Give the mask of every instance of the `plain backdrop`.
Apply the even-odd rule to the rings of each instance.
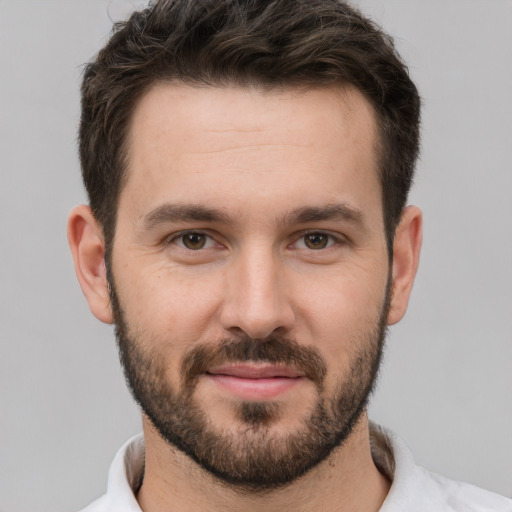
[[[423,149],[411,202],[422,207],[425,217],[425,236],[421,265],[408,314],[402,323],[391,330],[380,384],[371,404],[371,417],[395,430],[411,448],[418,463],[443,474],[512,496],[512,35],[512,2],[508,0],[361,0],[355,3],[390,31],[424,97]],[[0,339],[0,511],[5,512],[60,512],[77,510],[105,491],[109,463],[121,443],[140,430],[139,413],[125,388],[110,327],[100,324],[90,313],[76,281],[65,235],[66,215],[72,206],[84,201],[76,152],[76,134],[79,112],[79,85],[83,66],[106,41],[113,21],[123,19],[142,2],[129,0],[0,0]]]

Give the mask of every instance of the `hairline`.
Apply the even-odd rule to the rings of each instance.
[[[113,204],[114,212],[110,219],[109,233],[105,232],[105,226],[101,226],[103,231],[106,247],[106,256],[110,257],[115,239],[120,198],[129,178],[130,168],[130,136],[136,111],[143,99],[157,87],[163,84],[171,85],[176,84],[191,88],[204,89],[228,89],[253,90],[267,94],[291,91],[303,94],[313,90],[334,89],[343,94],[351,90],[355,90],[364,97],[370,108],[375,129],[372,147],[380,189],[384,232],[386,239],[389,259],[392,259],[392,249],[395,226],[390,229],[387,223],[385,203],[384,184],[385,137],[383,124],[385,120],[373,102],[364,91],[355,84],[347,80],[341,80],[325,84],[308,82],[299,80],[279,83],[270,83],[255,80],[247,81],[224,79],[215,83],[178,77],[163,77],[157,77],[146,85],[132,101],[123,129],[118,161],[116,163],[120,177],[119,184]]]

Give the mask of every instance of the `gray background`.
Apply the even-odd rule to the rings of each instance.
[[[418,462],[433,470],[512,496],[512,260],[512,2],[508,0],[361,0],[356,3],[394,35],[425,100],[423,153],[411,202],[421,205],[425,215],[425,240],[420,270],[406,320],[391,330],[383,375],[371,408],[372,417],[397,431],[412,449]],[[113,20],[123,19],[138,1],[104,0],[0,0],[0,307],[0,509],[4,512],[54,512],[76,510],[104,491],[109,463],[123,441],[140,430],[139,414],[124,387],[111,330],[92,318],[76,282],[65,236],[66,215],[72,206],[84,200],[75,144],[79,107],[78,91],[82,66],[105,42]]]

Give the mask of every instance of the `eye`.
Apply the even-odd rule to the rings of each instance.
[[[337,240],[331,235],[321,232],[311,232],[307,233],[297,240],[297,247],[301,249],[320,250],[325,249],[334,245],[337,243]]]
[[[199,232],[185,232],[187,233],[182,233],[174,238],[171,241],[189,250],[194,251],[211,248],[215,245],[215,241],[209,236],[203,233]]]

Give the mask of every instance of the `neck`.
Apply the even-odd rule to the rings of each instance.
[[[280,489],[256,493],[242,492],[221,482],[204,470],[187,456],[164,441],[148,420],[144,417],[144,431],[146,447],[144,481],[137,497],[143,512],[218,512],[232,512],[243,510],[250,512],[273,510],[300,512],[304,511],[321,510],[328,512],[375,512],[379,510],[389,490],[390,483],[377,469],[371,456],[368,420],[364,414],[343,446],[333,451],[329,457],[298,480]]]

